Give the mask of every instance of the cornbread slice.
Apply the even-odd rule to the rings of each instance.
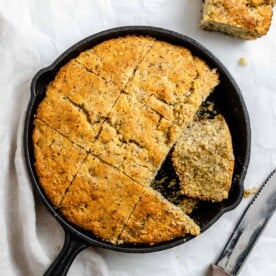
[[[101,77],[116,84],[121,91],[126,85],[128,81],[132,76],[136,67],[142,59],[152,46],[154,42],[154,39],[150,37],[138,36],[133,35],[131,36],[121,37],[105,41],[88,50],[81,53],[77,59],[77,61],[84,65],[88,70],[93,72],[97,74]]]
[[[200,235],[200,228],[191,218],[183,213],[181,209],[170,203],[154,190],[147,188],[136,206],[119,238],[119,243],[144,243],[153,245],[153,244],[170,240],[187,234],[196,235]]]
[[[98,158],[89,155],[82,165],[78,173],[68,191],[62,203],[61,211],[66,218],[71,222],[86,230],[90,231],[95,235],[112,243],[116,242],[119,235],[122,231],[130,214],[133,210],[140,197],[143,192],[144,187],[131,180],[116,169],[100,161]]]
[[[53,204],[57,207],[59,207],[61,201],[67,189],[71,183],[79,168],[86,156],[86,152],[80,148],[46,125],[41,121],[37,119],[34,122],[33,140],[35,161],[34,165],[41,185],[43,189]]]
[[[204,30],[218,31],[243,39],[252,40],[267,34],[270,27],[273,13],[272,9],[275,2],[274,0],[205,0],[203,7],[202,18],[200,24],[201,28],[206,29]]]
[[[104,122],[102,130],[100,136],[94,144],[92,150],[93,153],[112,166],[117,168],[123,173],[134,179],[140,183],[144,183],[149,182],[155,172],[153,164],[150,161],[150,155],[148,150],[140,146],[136,143],[131,141],[125,141],[121,134],[117,133],[117,129],[108,123]]]
[[[109,113],[120,93],[117,87],[113,84],[99,77],[93,73],[88,72],[85,68],[74,60],[72,60],[61,68],[51,85],[48,89],[47,94],[53,94],[54,97],[60,96],[69,100],[73,104],[80,108],[87,115],[87,119],[91,125],[102,124],[103,118]]]
[[[175,145],[172,155],[172,160],[177,174],[181,183],[182,190],[185,195],[194,198],[198,198],[202,200],[216,201],[217,202],[227,198],[231,186],[234,163],[234,159],[231,136],[226,122],[222,115],[218,115],[212,119],[208,119],[199,121],[194,121],[188,125]]]
[[[193,57],[189,50],[184,48],[160,41],[156,41],[154,45],[136,71],[132,81],[126,87],[125,92],[137,98],[139,102],[143,103],[160,114],[165,118],[171,122],[182,128],[192,119],[196,111],[199,107],[201,103],[209,94],[218,83],[218,74],[210,69],[203,61],[197,58]],[[200,84],[204,81],[204,85]]]
[[[105,117],[110,111],[120,93],[117,87],[110,83],[85,70],[83,66],[72,60],[61,68],[54,80],[47,88],[46,97],[39,106],[37,113],[37,117],[44,121],[74,142],[89,150],[96,136],[98,135]]]
[[[151,181],[171,148],[176,141],[180,134],[181,130],[155,112],[139,102],[133,97],[126,94],[122,93],[110,113],[97,140],[94,144],[92,150],[93,154],[99,157],[106,162],[122,170],[125,174],[142,184],[148,185]]]
[[[38,107],[36,117],[42,121],[46,123],[51,127],[63,135],[71,141],[76,144],[88,151],[90,148],[91,143],[95,140],[95,138],[99,132],[101,127],[99,124],[91,125],[87,118],[87,114],[83,112],[79,107],[71,103],[68,99],[64,98],[58,96],[56,97],[50,94],[45,97]]]

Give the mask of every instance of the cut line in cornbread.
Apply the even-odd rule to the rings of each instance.
[[[76,60],[86,67],[90,71],[91,71],[103,78],[114,83],[122,91],[133,75],[134,71],[143,58],[151,48],[155,40],[153,38],[145,36],[138,36],[132,35],[108,40],[101,43],[88,50],[81,53]]]
[[[129,216],[133,210],[140,197],[143,192],[144,187],[140,185],[121,173],[116,169],[104,163],[96,157],[89,155],[83,164],[69,189],[62,203],[61,211],[68,220],[86,230],[90,231],[95,235],[112,243],[116,243],[118,237],[126,223]]]
[[[73,144],[67,139],[45,124],[37,118],[34,122],[34,126],[35,126],[32,138],[33,138],[35,162],[34,164],[41,186],[53,204],[57,207],[59,207],[61,201],[67,189],[70,185],[80,166],[87,155],[85,151],[79,147]]]
[[[201,103],[210,93],[218,83],[218,74],[207,66],[203,61],[193,56],[190,51],[182,47],[173,45],[166,42],[156,41],[154,45],[147,55],[138,67],[132,80],[125,89],[125,92],[134,97],[139,101],[157,112],[171,122],[182,128],[185,127],[186,122],[191,120],[194,114],[199,107]]]
[[[146,188],[145,191],[136,206],[119,238],[119,243],[144,243],[153,245],[153,244],[173,239],[187,234],[196,235],[200,235],[200,229],[198,225],[178,207],[172,204],[165,199],[158,193],[152,189]]]
[[[93,154],[99,157],[106,162],[118,168],[131,178],[143,185],[149,185],[154,176],[164,160],[169,151],[179,136],[181,131],[179,128],[160,116],[160,115],[139,102],[133,97],[126,94],[122,93],[108,116],[100,134],[92,149]]]

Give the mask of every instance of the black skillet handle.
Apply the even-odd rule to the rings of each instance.
[[[79,252],[89,246],[88,245],[85,241],[84,241],[80,239],[76,236],[72,234],[67,231],[65,231],[65,239],[63,247],[61,251],[57,257],[45,273],[44,276],[65,276],[67,273],[72,263],[76,256]]]

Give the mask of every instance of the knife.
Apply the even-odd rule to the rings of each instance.
[[[262,185],[259,190],[246,209],[242,216],[233,233],[229,239],[224,249],[215,264],[211,264],[208,275],[211,276],[236,276],[239,272],[246,259],[260,236],[262,232],[272,216],[276,208],[276,169],[274,169]]]

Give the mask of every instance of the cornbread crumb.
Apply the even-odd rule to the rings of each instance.
[[[239,59],[239,64],[244,66],[248,64],[248,63],[247,59],[246,59],[242,57]]]
[[[258,189],[258,187],[254,186],[253,187],[249,189],[245,189],[244,192],[244,193],[243,197],[246,198],[250,197],[252,195],[257,193]]]
[[[212,119],[209,119],[191,122],[185,130],[174,148],[172,155],[173,164],[180,181],[183,193],[189,197],[212,201],[221,201],[224,199],[228,198],[228,193],[231,186],[234,163],[234,158],[231,137],[227,124],[222,115],[218,115]]]
[[[274,4],[274,0],[205,0],[203,4],[202,17],[200,24],[201,28],[206,30],[223,32],[223,33],[243,39],[255,39],[264,35],[269,31],[273,13],[272,9]]]

